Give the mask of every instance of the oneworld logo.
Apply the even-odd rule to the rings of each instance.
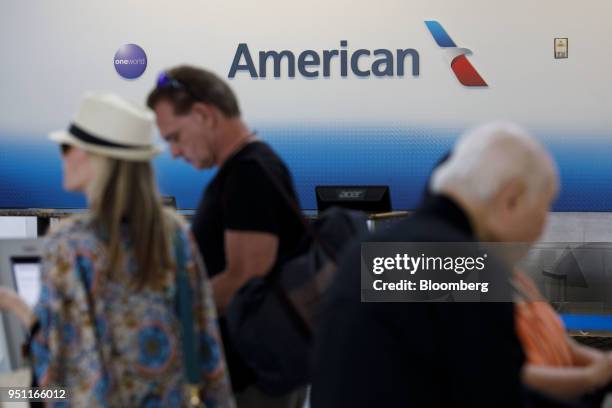
[[[129,79],[134,79],[140,77],[146,69],[147,63],[147,58],[143,49],[139,46],[135,44],[126,44],[119,48],[114,57],[114,66],[118,74],[124,78]]]
[[[280,78],[284,75],[293,79],[297,73],[306,78],[328,78],[333,75],[347,77],[349,72],[358,77],[402,77],[407,72],[414,77],[419,76],[420,70],[420,54],[413,48],[397,49],[393,50],[382,48],[371,50],[362,48],[351,50],[346,40],[341,40],[338,49],[317,50],[309,49],[296,53],[289,50],[269,50],[252,52],[247,43],[240,43],[237,48],[227,78],[234,78],[241,72],[247,74],[252,78],[265,78],[269,77]],[[466,57],[472,52],[465,48],[458,48],[447,33],[437,21],[426,21],[425,24],[440,47],[446,48],[451,56],[451,68],[461,84],[469,87],[488,86]]]

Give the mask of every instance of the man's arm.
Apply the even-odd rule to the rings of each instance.
[[[0,310],[7,310],[11,311],[15,314],[28,330],[29,330],[35,321],[35,317],[33,311],[26,303],[14,290],[4,287],[0,287]]]
[[[279,242],[278,237],[274,234],[266,232],[229,230],[224,233],[224,241],[226,257],[226,269],[212,279],[213,293],[219,315],[224,315],[226,309],[235,293],[250,279],[264,276],[270,271],[276,260]]]
[[[529,387],[557,398],[566,399],[576,398],[593,391],[606,385],[610,380],[612,376],[612,366],[610,360],[606,358],[602,358],[587,366],[581,367],[559,367],[543,366],[531,364],[525,364],[523,368],[522,378],[524,383]]]
[[[571,337],[567,336],[568,341],[572,354],[572,358],[575,366],[586,366],[592,364],[605,357],[604,353],[594,348],[582,345],[575,341]]]

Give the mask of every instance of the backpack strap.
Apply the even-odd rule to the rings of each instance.
[[[177,226],[173,242],[174,253],[176,266],[176,278],[175,305],[181,328],[181,339],[184,370],[187,392],[190,398],[189,403],[191,407],[198,407],[202,406],[199,394],[201,386],[200,359],[198,341],[194,325],[195,319],[193,308],[194,295],[187,270],[187,265],[184,248],[185,244],[180,226]]]
[[[124,406],[124,399],[122,394],[121,388],[117,389],[117,382],[120,377],[115,376],[111,377],[113,370],[112,362],[109,363],[105,357],[102,346],[103,342],[102,334],[98,325],[95,310],[95,302],[92,294],[90,290],[90,283],[87,279],[86,273],[81,262],[82,258],[79,254],[75,260],[79,278],[83,287],[87,304],[87,310],[94,334],[95,346],[100,363],[103,376],[111,383],[109,385],[111,390],[118,391],[118,395],[122,406]],[[111,349],[111,353],[117,353],[117,350],[110,326],[108,332],[109,341]]]
[[[275,189],[281,196],[292,213],[301,224],[305,231],[320,247],[329,259],[336,263],[337,255],[335,251],[326,243],[322,240],[320,236],[310,223],[304,216],[298,204],[297,200],[292,197],[276,178],[272,175],[260,158],[255,157],[253,160],[262,170]]]

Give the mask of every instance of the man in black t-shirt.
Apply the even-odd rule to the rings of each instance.
[[[264,276],[272,271],[279,261],[294,251],[303,233],[301,222],[293,213],[283,194],[297,201],[290,173],[278,155],[266,144],[258,140],[242,120],[237,99],[227,84],[211,72],[190,66],[180,66],[161,73],[156,87],[149,95],[147,105],[155,111],[160,134],[169,145],[173,158],[181,157],[197,169],[220,168],[206,189],[192,222],[192,229],[211,278],[216,305],[221,317],[220,322],[230,374],[239,407],[302,407],[305,392],[300,390],[285,396],[273,397],[263,394],[254,384],[254,373],[247,367],[234,349],[228,336],[223,316],[235,293],[252,278]]]

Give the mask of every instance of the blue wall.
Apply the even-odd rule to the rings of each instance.
[[[417,204],[431,169],[436,162],[452,145],[461,129],[420,129],[361,124],[357,125],[299,126],[286,125],[261,126],[256,128],[261,138],[273,146],[290,166],[303,209],[316,209],[314,186],[321,184],[390,184],[394,209],[413,209]],[[61,188],[61,166],[59,149],[42,135],[7,135],[0,133],[0,208],[83,208],[86,202],[80,195],[63,192]],[[562,180],[562,190],[554,206],[555,211],[612,211],[612,138],[583,135],[542,135],[542,139],[552,152],[559,166]],[[154,161],[162,194],[176,196],[179,208],[195,208],[208,181],[214,175],[214,171],[196,171],[184,162],[173,160],[167,150]]]

